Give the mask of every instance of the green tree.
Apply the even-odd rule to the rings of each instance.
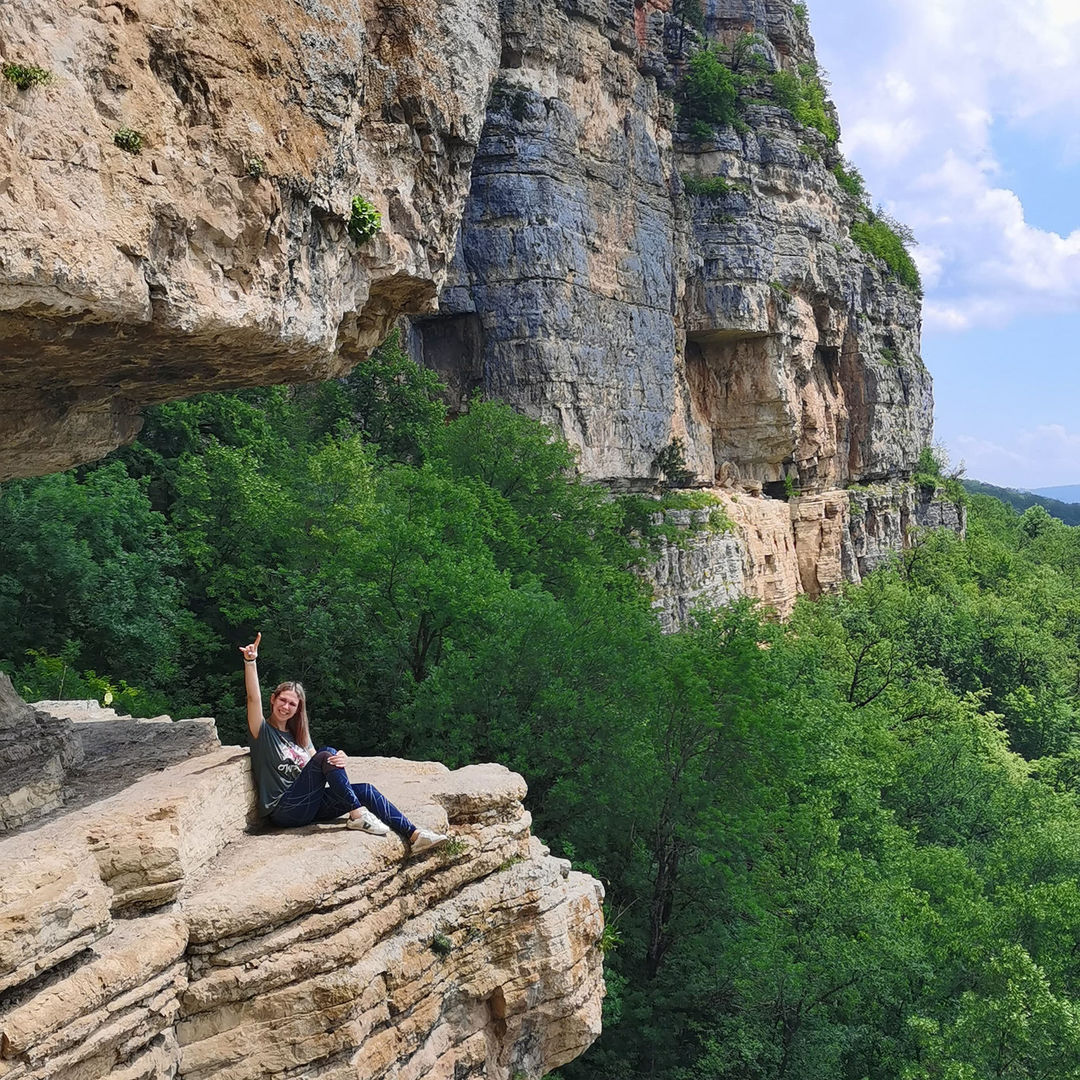
[[[738,92],[734,74],[719,58],[715,50],[710,47],[695,53],[690,60],[680,85],[679,95],[683,114],[689,121],[696,121],[715,126],[731,124],[737,118],[738,106]]]
[[[151,508],[144,485],[130,478],[120,465],[110,465],[81,477],[71,472],[37,479],[10,481],[0,489],[0,618],[4,626],[4,659],[16,666],[31,648],[68,656],[73,666],[122,673],[134,684],[162,686],[177,675],[179,637],[184,620],[180,607],[181,594],[174,574],[180,556],[165,519]]]

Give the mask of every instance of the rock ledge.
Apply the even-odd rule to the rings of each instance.
[[[349,832],[339,823],[285,832],[252,828],[254,799],[246,750],[216,746],[140,778],[112,796],[0,839],[0,1079],[67,1077],[142,1080],[279,1077],[538,1077],[581,1054],[598,1035],[603,984],[600,949],[602,888],[531,837],[523,779],[496,764],[451,771],[440,764],[354,758],[351,772],[373,782],[420,824],[451,831],[452,845],[411,859],[401,840]]]

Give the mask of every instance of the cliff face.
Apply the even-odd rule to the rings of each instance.
[[[120,790],[107,798],[75,799],[63,813],[0,840],[0,1078],[7,1080],[54,1077],[199,1080],[280,1077],[538,1078],[581,1053],[600,1032],[602,888],[531,838],[521,777],[491,764],[450,772],[441,765],[365,758],[352,764],[419,823],[451,830],[454,846],[409,859],[400,840],[348,832],[339,824],[287,831],[250,831],[253,799],[247,751],[205,744],[206,723],[158,724],[118,719],[106,711],[53,702],[48,708],[78,717],[68,731],[86,740],[94,776]],[[141,761],[159,754],[162,730],[191,729],[188,755],[173,746],[167,767],[134,780],[105,744],[141,745]],[[0,686],[0,713],[10,705],[10,683]]]
[[[695,608],[720,608],[742,597],[754,598],[783,618],[790,614],[800,594],[815,598],[846,582],[855,583],[916,541],[920,531],[943,528],[963,536],[966,528],[966,508],[940,490],[896,482],[844,490],[830,490],[785,501],[762,496],[759,485],[711,490],[732,526],[724,531],[703,527],[709,511],[666,511],[664,523],[683,532],[660,542],[645,576],[654,594],[653,606],[665,630],[673,632],[691,623]]]
[[[436,315],[412,321],[412,354],[444,375],[459,409],[475,391],[496,395],[552,425],[579,449],[582,471],[617,487],[644,488],[656,482],[658,453],[678,438],[696,483],[718,486],[737,528],[729,540],[705,536],[662,551],[652,577],[665,623],[680,626],[691,606],[751,594],[786,614],[798,593],[818,594],[864,574],[881,555],[902,549],[917,516],[908,478],[932,431],[932,384],[919,356],[920,298],[853,242],[848,231],[860,208],[833,174],[839,155],[825,135],[764,98],[744,102],[738,125],[716,128],[702,140],[677,116],[673,93],[686,66],[686,34],[665,3],[568,2],[503,4],[504,45],[449,278]],[[813,43],[791,0],[712,0],[706,7],[706,33],[734,65],[734,43],[753,33],[755,61],[763,70],[802,78],[814,64]],[[873,484],[877,495],[850,502],[843,488]],[[785,488],[802,494],[788,506]]]
[[[550,423],[578,448],[584,474],[620,487],[647,488],[657,478],[656,454],[679,438],[696,483],[778,498],[791,484],[825,507],[823,533],[815,510],[752,506],[738,518],[744,550],[773,527],[787,559],[773,588],[755,568],[740,587],[766,595],[826,589],[859,575],[859,545],[902,544],[902,487],[931,432],[931,381],[919,357],[919,298],[849,238],[857,207],[835,178],[836,147],[767,97],[744,101],[737,127],[717,127],[702,141],[676,115],[675,94],[691,48],[668,0],[454,0],[413,10],[381,0],[335,0],[327,4],[136,0],[120,5],[20,0],[4,9],[4,58],[50,70],[50,82],[24,91],[0,79],[0,113],[11,137],[0,146],[0,351],[0,477],[53,470],[97,456],[136,433],[140,406],[204,390],[329,377],[358,362],[402,313],[414,315],[409,338],[414,356],[443,373],[460,408],[480,389]],[[813,63],[813,44],[792,0],[707,0],[704,31],[726,58],[748,32],[762,72],[795,75]],[[382,212],[382,229],[361,244],[348,235],[348,215],[355,195]],[[849,521],[843,489],[855,483],[888,490]],[[142,132],[138,155],[115,144],[121,127]],[[823,542],[820,566],[811,548],[835,527],[851,539]]]
[[[729,126],[700,142],[678,123],[671,91],[686,60],[678,53],[679,27],[665,6],[595,1],[591,3],[514,3],[503,6],[503,54],[476,160],[457,249],[437,316],[414,322],[414,354],[446,375],[459,396],[478,390],[496,394],[553,425],[580,449],[582,470],[594,477],[638,487],[656,474],[654,458],[675,436],[684,440],[688,464],[701,481],[712,482],[725,465],[745,479],[820,489],[908,474],[931,433],[930,379],[919,358],[920,299],[853,243],[848,230],[857,208],[830,170],[839,157],[823,135],[767,101],[744,106],[739,132]],[[715,0],[708,6],[708,33],[727,50],[741,34],[756,33],[759,60],[771,71],[793,72],[813,60],[812,43],[788,1]],[[686,182],[723,179],[722,194],[688,195]]]
[[[338,0],[325,4],[254,3],[244,0],[131,0],[122,4],[16,0],[1,15],[3,60],[45,68],[51,80],[25,91],[0,78],[0,221],[0,477],[53,471],[100,455],[136,434],[140,406],[211,389],[323,378],[346,371],[372,348],[399,314],[432,308],[451,253],[500,46],[496,0],[451,0],[410,9],[378,0]],[[383,213],[383,229],[369,242],[357,246],[345,231],[352,200],[359,193]],[[128,153],[113,141],[122,127],[142,134],[141,152]]]

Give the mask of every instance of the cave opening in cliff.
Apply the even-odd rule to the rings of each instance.
[[[782,488],[786,462],[791,460],[792,424],[788,406],[777,378],[779,344],[774,334],[737,330],[716,330],[686,334],[685,363],[692,416],[710,445],[701,449],[710,451],[716,471],[726,463],[734,464],[743,480],[755,480]]]
[[[819,344],[815,348],[814,353],[815,363],[819,363],[827,375],[832,391],[839,394],[840,386],[839,382],[840,352],[839,347],[832,347]]]
[[[774,481],[764,482],[762,486],[762,492],[765,496],[775,499],[786,500],[794,489],[788,487],[793,483],[798,484],[797,479],[793,479],[797,475],[792,467],[791,475],[793,476],[792,480],[783,479]]]
[[[477,390],[482,388],[484,375],[484,335],[479,314],[468,312],[412,320],[408,337],[408,352],[417,363],[436,372],[446,386],[446,401],[451,414],[459,414],[468,410],[468,403]]]

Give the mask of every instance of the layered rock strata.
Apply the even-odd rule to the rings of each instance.
[[[83,750],[70,721],[47,714],[28,705],[16,694],[8,676],[0,671],[0,833],[18,827],[62,805],[68,772],[83,759]]]
[[[16,694],[9,679],[0,672],[0,835],[62,809],[68,812],[101,799],[132,784],[138,777],[219,747],[215,721],[205,718],[174,722],[166,716],[152,720],[136,720],[99,706],[96,701],[40,701],[30,707]]]
[[[831,171],[840,158],[826,137],[760,96],[743,104],[739,127],[717,127],[702,141],[678,123],[672,93],[691,53],[685,31],[664,4],[636,5],[632,37],[629,5],[618,2],[523,3],[503,6],[503,60],[492,95],[450,277],[436,316],[415,321],[410,343],[416,357],[443,373],[460,408],[475,390],[497,395],[554,426],[578,448],[584,473],[619,485],[644,486],[656,475],[656,455],[677,437],[699,482],[712,483],[724,470],[767,486],[790,480],[807,492],[908,476],[931,431],[931,383],[919,357],[920,300],[850,239],[849,228],[859,209]],[[707,29],[722,57],[735,65],[734,42],[753,32],[752,52],[767,71],[803,75],[814,60],[812,41],[789,0],[717,0],[707,6]],[[764,74],[755,93],[772,93]]]
[[[656,515],[657,523],[681,531],[681,535],[657,539],[645,577],[653,591],[653,609],[666,633],[688,626],[696,609],[719,609],[746,595],[747,549],[740,536],[732,530],[711,527],[709,510],[669,510]]]
[[[327,377],[360,360],[399,314],[433,311],[453,253],[453,267],[436,316],[413,327],[415,353],[446,375],[459,399],[480,387],[551,423],[579,447],[586,475],[634,485],[653,475],[655,454],[675,436],[684,439],[690,464],[706,483],[729,461],[751,479],[832,487],[904,474],[930,433],[930,383],[918,357],[919,301],[852,243],[847,229],[857,209],[830,171],[837,153],[821,134],[760,97],[743,107],[743,124],[696,142],[677,124],[673,95],[695,38],[660,0],[519,0],[405,9],[370,0],[299,6],[141,0],[119,7],[20,0],[5,11],[4,58],[48,70],[49,82],[24,90],[0,81],[0,109],[10,136],[0,149],[0,346],[7,360],[0,372],[0,476],[51,470],[99,455],[135,433],[141,405],[207,389]],[[766,68],[791,73],[814,60],[812,42],[791,0],[716,0],[706,6],[707,32],[724,54],[748,31]],[[360,245],[347,232],[354,195],[382,213],[382,229]],[[711,195],[688,195],[686,180],[722,179]]]
[[[259,7],[153,0],[99,8],[19,0],[5,12],[5,58],[47,68],[51,80],[25,91],[0,82],[0,108],[11,136],[0,149],[6,181],[0,194],[0,476],[47,471],[98,455],[135,434],[141,405],[208,389],[326,377],[347,370],[402,313],[422,314],[408,328],[413,355],[444,375],[458,409],[479,389],[548,422],[578,448],[583,473],[618,487],[646,488],[656,479],[658,454],[679,439],[696,484],[755,485],[773,497],[792,484],[805,494],[790,530],[774,507],[740,535],[747,551],[774,528],[784,567],[753,559],[742,588],[783,609],[798,591],[816,593],[855,576],[902,544],[906,481],[931,432],[931,381],[919,357],[920,298],[851,240],[850,225],[864,210],[838,183],[836,144],[780,106],[771,75],[805,80],[816,63],[804,13],[792,0],[709,0],[704,33],[726,63],[758,68],[756,86],[744,92],[737,124],[696,131],[676,114],[679,84],[698,42],[665,0],[522,0],[445,3],[412,11],[376,0]],[[357,195],[382,213],[382,228],[361,244],[349,235],[350,206]],[[657,573],[688,583],[682,609],[712,587],[678,555]],[[878,490],[847,526],[841,490],[853,484]],[[719,581],[733,555],[724,547],[706,573]]]
[[[347,832],[340,823],[286,832],[245,832],[254,806],[246,751],[223,746],[143,778],[109,800],[0,840],[0,1012],[0,1076],[7,1080],[54,1077],[237,1080],[247,1077],[538,1077],[580,1054],[598,1034],[602,990],[600,885],[552,856],[530,833],[521,778],[496,765],[475,766],[453,772],[438,764],[363,758],[352,764],[422,825],[451,830],[453,846],[410,859],[400,840]]]
[[[660,516],[664,524],[680,532],[654,542],[654,558],[644,575],[654,595],[653,606],[666,632],[689,626],[695,609],[715,609],[747,596],[782,618],[789,616],[799,595],[815,598],[849,583],[859,583],[863,577],[918,541],[919,532],[940,527],[962,535],[967,527],[964,504],[951,501],[943,492],[906,484],[825,491],[784,501],[763,496],[760,490],[711,489],[731,526],[722,531],[708,524],[709,511],[670,510]]]
[[[23,90],[0,78],[0,225],[0,477],[52,471],[102,455],[137,432],[141,405],[211,389],[324,378],[346,371],[369,351],[401,312],[432,309],[451,253],[500,46],[496,0],[453,0],[409,9],[377,0],[250,4],[234,0],[133,0],[85,5],[77,0],[16,0],[3,10],[3,59],[49,71],[49,82]],[[354,195],[366,199],[382,216],[382,227],[371,240],[357,245],[347,232]]]
[[[700,535],[663,547],[651,575],[664,625],[682,625],[694,604],[720,604],[745,593],[786,614],[799,594],[818,595],[860,575],[903,546],[917,516],[909,478],[932,429],[932,383],[919,355],[921,298],[851,240],[850,225],[866,211],[838,182],[836,143],[777,103],[770,76],[812,81],[816,65],[806,22],[789,0],[715,0],[705,6],[707,35],[720,58],[744,73],[757,68],[756,85],[744,93],[737,124],[695,130],[678,116],[675,99],[695,38],[663,3],[633,6],[613,0],[546,4],[524,0],[503,7],[503,54],[476,157],[458,245],[437,314],[412,321],[409,339],[413,355],[445,377],[453,408],[466,409],[472,393],[494,394],[556,428],[578,449],[582,472],[617,488],[649,488],[657,479],[659,454],[678,440],[694,483],[729,490],[735,538]],[[872,489],[850,502],[844,490],[852,484]],[[961,528],[954,510],[947,527]]]

